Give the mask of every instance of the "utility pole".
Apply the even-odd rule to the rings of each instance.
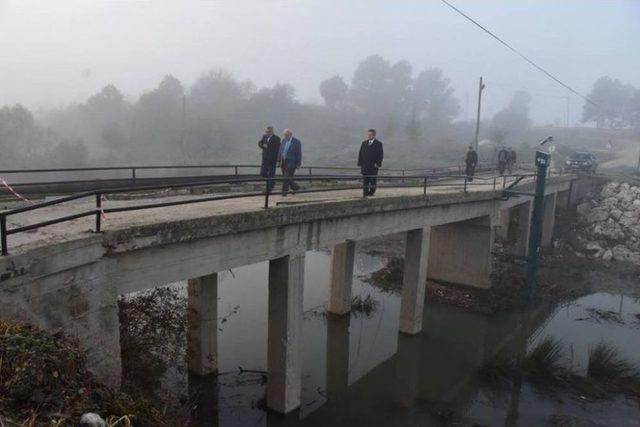
[[[478,98],[477,117],[475,137],[475,151],[478,152],[479,144],[479,132],[480,120],[481,106],[482,92],[485,87],[483,83],[483,78],[481,77],[480,76],[479,83]]]

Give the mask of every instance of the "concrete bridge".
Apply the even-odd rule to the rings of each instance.
[[[0,258],[0,317],[27,321],[75,335],[88,351],[90,365],[99,377],[117,387],[121,373],[117,296],[181,280],[188,280],[189,312],[189,370],[202,375],[217,371],[217,272],[268,260],[268,366],[267,405],[279,413],[288,413],[300,406],[301,380],[301,335],[305,251],[332,247],[332,263],[328,288],[328,311],[340,315],[350,311],[355,244],[360,240],[404,231],[407,237],[399,332],[413,336],[422,330],[426,278],[481,288],[491,287],[492,246],[496,232],[515,243],[518,253],[525,256],[533,197],[525,195],[507,198],[489,182],[464,192],[458,186],[429,188],[381,189],[374,199],[361,199],[358,191],[338,191],[297,195],[285,199],[276,198],[277,207],[262,209],[262,198],[256,197],[108,214],[101,234],[90,232],[92,217],[84,217],[14,236],[11,254]],[[586,191],[588,183],[572,175],[549,179],[546,192],[543,244],[551,244],[556,206],[568,206]],[[68,207],[55,206],[25,213],[14,225],[23,226],[79,208],[79,203]],[[515,188],[524,194],[533,190],[533,181],[524,181]]]

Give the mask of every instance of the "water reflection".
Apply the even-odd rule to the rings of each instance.
[[[635,359],[640,350],[639,305],[634,299],[601,293],[590,295],[560,306],[544,304],[530,310],[489,317],[427,302],[423,321],[424,331],[415,337],[398,334],[400,300],[398,295],[354,279],[353,295],[369,295],[377,301],[376,310],[369,314],[355,312],[348,316],[326,316],[324,310],[328,289],[329,254],[324,252],[311,252],[306,258],[303,337],[303,384],[301,409],[285,417],[265,411],[264,402],[267,341],[267,262],[245,267],[219,275],[219,315],[228,319],[219,325],[219,377],[190,379],[172,384],[188,384],[188,390],[178,390],[177,394],[189,394],[195,404],[194,425],[221,426],[289,426],[363,425],[376,426],[463,424],[504,425],[538,425],[567,416],[590,420],[616,420],[615,425],[627,425],[628,420],[640,417],[638,405],[619,397],[607,402],[589,402],[588,406],[573,396],[542,396],[521,378],[501,395],[482,387],[477,373],[484,360],[500,350],[521,357],[540,340],[549,335],[559,338],[572,350],[571,365],[578,370],[584,368],[589,347],[604,338],[620,346],[624,355]],[[366,275],[383,267],[385,259],[357,253],[355,276]],[[601,310],[617,312],[622,322],[589,319],[590,309],[595,307]],[[238,375],[239,369],[252,371]]]

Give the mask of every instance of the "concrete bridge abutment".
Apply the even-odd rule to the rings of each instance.
[[[494,239],[494,231],[491,214],[478,218],[431,227],[431,235],[428,264],[428,279],[481,288],[489,288],[491,284],[490,276],[492,268],[492,251]]]
[[[532,203],[528,201],[512,207],[501,209],[499,213],[498,224],[496,228],[496,236],[502,240],[509,243],[513,246],[514,254],[520,256],[525,256],[528,252],[528,247],[532,209]]]
[[[512,208],[511,207],[512,223],[513,229],[510,229],[509,239],[514,245],[515,255],[522,256],[528,256],[528,249],[530,233],[530,228],[533,206],[533,201],[528,201]]]
[[[544,204],[543,217],[541,245],[543,247],[550,247],[552,244],[554,228],[555,228],[556,207],[557,205],[557,193],[552,193],[545,196],[544,200]]]
[[[565,210],[570,208],[570,190],[563,190],[565,191],[560,191],[556,193],[557,195],[557,201],[556,203],[557,209]]]
[[[0,259],[0,269],[3,273],[0,279],[0,318],[29,323],[54,333],[61,332],[77,341],[87,354],[87,366],[99,381],[114,388],[120,387],[122,372],[120,338],[120,328],[117,286],[108,273],[113,267],[113,260],[103,257],[104,249],[97,238],[93,237],[35,249],[30,252]]]

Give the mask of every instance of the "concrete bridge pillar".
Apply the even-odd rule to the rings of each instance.
[[[528,249],[530,230],[531,219],[533,204],[531,200],[527,202],[519,205],[512,208],[512,214],[516,215],[517,227],[513,232],[515,247],[515,255],[524,256],[528,255]]]
[[[492,268],[492,251],[494,236],[494,230],[492,226],[491,216],[485,216],[474,219],[431,227],[431,242],[429,250],[429,262],[428,277],[432,279],[451,283],[483,288],[487,288],[491,286],[490,276]]]
[[[429,259],[430,233],[430,227],[407,231],[405,258],[403,281],[402,288],[400,322],[400,332],[412,335],[419,333],[422,329],[422,324],[428,263]]]
[[[569,208],[570,192],[569,190],[564,190],[566,191],[561,191],[557,193],[557,198],[556,205],[558,209],[565,210]]]
[[[267,362],[268,370],[267,395],[267,406],[274,411],[284,414],[288,413],[299,407],[301,399],[302,359],[301,348],[302,338],[304,270],[305,254],[296,254],[270,260],[269,265],[268,328]]]
[[[188,355],[188,370],[197,375],[208,375],[216,372],[218,368],[217,335],[218,328],[217,319],[217,293],[218,283],[217,273],[194,279],[188,281]]]
[[[328,306],[327,308],[328,312],[340,315],[348,313],[351,308],[352,280],[354,264],[355,248],[355,241],[348,241],[335,245],[332,249],[331,260]]]
[[[500,210],[498,214],[498,225],[496,228],[496,236],[505,241],[509,241],[509,236],[511,220],[511,209],[507,208]]]
[[[555,216],[557,200],[557,193],[552,193],[544,197],[544,203],[543,222],[542,233],[541,246],[548,247],[552,245],[553,233],[555,225]]]

